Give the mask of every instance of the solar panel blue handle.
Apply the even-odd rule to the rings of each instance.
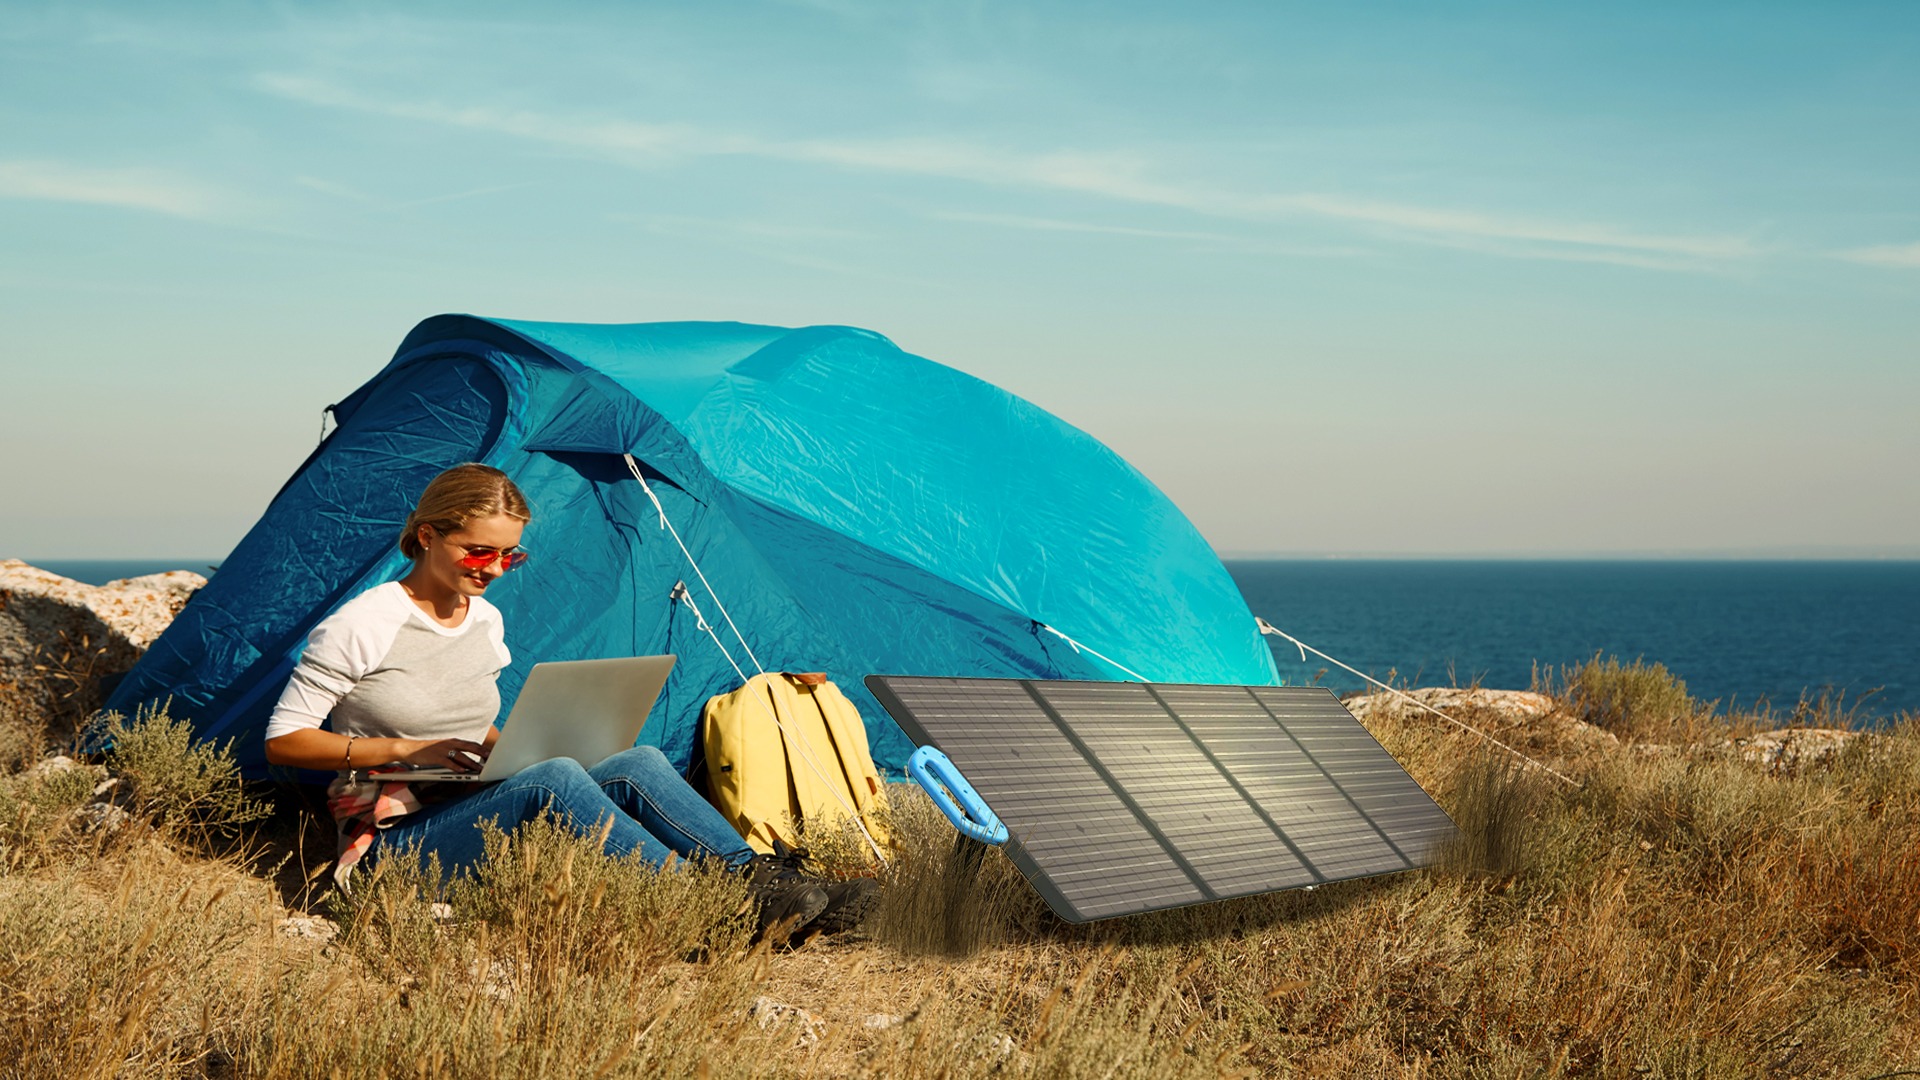
[[[943,752],[930,745],[919,747],[908,760],[907,769],[915,781],[930,795],[935,805],[962,834],[983,843],[995,846],[1005,844],[1009,838],[1007,829]]]

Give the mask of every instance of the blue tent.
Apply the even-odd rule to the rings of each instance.
[[[349,598],[406,570],[394,541],[414,499],[438,470],[470,459],[503,468],[527,494],[535,513],[522,541],[534,559],[487,591],[503,612],[515,663],[500,679],[506,709],[535,661],[674,652],[681,658],[641,737],[687,769],[700,705],[739,684],[733,667],[673,590],[680,581],[749,675],[754,668],[661,517],[671,522],[766,670],[825,670],[863,710],[878,763],[897,771],[913,748],[860,682],[867,673],[1109,679],[1126,677],[1117,667],[1048,631],[1048,626],[1151,680],[1274,684],[1278,672],[1235,585],[1199,533],[1151,483],[1098,441],[1002,389],[900,350],[879,334],[839,326],[792,329],[730,323],[552,324],[445,315],[420,323],[381,372],[332,409],[339,425],[285,485],[247,535],[107,701],[123,713],[164,700],[204,738],[229,739],[250,774],[264,769],[260,733],[311,626]],[[624,456],[629,454],[659,501],[658,511]]]

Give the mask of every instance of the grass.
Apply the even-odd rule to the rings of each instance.
[[[0,1076],[830,1076],[1215,1077],[1219,1075],[1865,1077],[1920,1062],[1920,730],[1911,719],[1855,741],[1817,767],[1780,772],[1724,752],[1721,743],[1768,717],[1715,717],[1654,665],[1596,662],[1595,670],[1555,677],[1562,709],[1624,735],[1620,745],[1557,736],[1549,724],[1513,740],[1582,781],[1578,789],[1486,751],[1444,724],[1387,709],[1371,720],[1379,737],[1454,816],[1463,838],[1436,869],[1075,927],[1053,917],[999,852],[965,849],[917,790],[895,789],[892,824],[902,849],[883,871],[884,904],[863,931],[776,952],[750,943],[739,883],[709,867],[638,868],[550,827],[492,836],[480,875],[448,886],[415,860],[387,859],[348,896],[316,901],[340,931],[324,942],[287,932],[305,881],[327,865],[299,817],[205,797],[227,759],[190,743],[164,714],[124,722],[119,757],[83,768],[28,774],[38,748],[0,747]],[[118,830],[92,830],[76,815],[107,770],[119,770],[132,818]],[[809,839],[829,869],[860,872],[854,844],[827,835]],[[1493,716],[1461,718],[1508,735]]]
[[[107,771],[125,785],[127,798],[134,811],[148,821],[167,824],[176,837],[209,844],[234,839],[247,824],[267,816],[270,808],[242,783],[240,773],[225,746],[195,742],[190,725],[158,710],[141,715],[132,723],[118,713],[103,714],[95,725],[110,748],[104,756]]]
[[[1599,727],[1625,739],[1653,742],[1696,743],[1709,726],[1713,705],[1703,705],[1689,696],[1684,681],[1671,674],[1664,665],[1637,659],[1628,664],[1598,654],[1584,663],[1563,668],[1557,677],[1550,671],[1543,676],[1536,667],[1533,689],[1561,700],[1567,710],[1583,722]]]

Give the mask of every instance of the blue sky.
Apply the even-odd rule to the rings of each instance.
[[[315,444],[321,411],[376,371],[414,322],[443,310],[547,320],[735,319],[789,325],[852,323],[1015,391],[1100,437],[1158,482],[1225,553],[1614,554],[1696,552],[1920,555],[1920,8],[1910,4],[1220,5],[817,3],[569,6],[557,13],[516,6],[0,4],[0,310],[9,333],[0,392],[0,453],[8,463],[0,556],[219,557]]]

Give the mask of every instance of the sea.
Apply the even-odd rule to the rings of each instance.
[[[1519,561],[1324,559],[1316,560],[1230,560],[1225,563],[1253,613],[1304,642],[1378,679],[1422,685],[1478,685],[1525,690],[1538,672],[1556,671],[1597,656],[1662,663],[1701,701],[1744,710],[1765,706],[1787,715],[1799,701],[1826,695],[1863,726],[1920,711],[1920,561]],[[174,568],[210,574],[217,560],[36,561],[43,568],[92,584]],[[1270,636],[1280,674],[1288,683],[1319,682],[1341,691],[1365,688],[1365,681]]]
[[[1560,670],[1597,656],[1661,663],[1702,702],[1717,702],[1721,711],[1769,706],[1778,714],[1790,714],[1799,701],[1827,695],[1861,727],[1920,710],[1920,561],[1413,561],[1333,560],[1230,561],[1226,564],[1253,612],[1303,642],[1379,679],[1423,685],[1478,685],[1502,689],[1527,689],[1536,671]],[[1291,684],[1332,666],[1281,639],[1268,637],[1282,676]],[[1320,681],[1339,690],[1359,689],[1364,680],[1332,667]]]

